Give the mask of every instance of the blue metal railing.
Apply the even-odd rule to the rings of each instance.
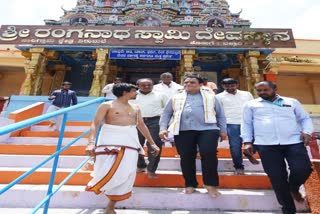
[[[56,148],[56,152],[31,169],[20,176],[1,189],[0,190],[0,195],[4,193],[45,164],[54,158],[50,180],[48,186],[47,195],[31,212],[32,214],[36,213],[44,204],[43,214],[47,214],[49,206],[51,197],[86,163],[91,157],[88,157],[75,169],[53,190],[53,186],[60,154],[80,139],[90,132],[87,130],[79,136],[68,144],[61,148],[62,143],[67,120],[68,112],[91,105],[97,103],[101,103],[105,101],[105,98],[98,98],[92,100],[53,112],[49,113],[33,118],[29,119],[13,124],[0,128],[0,135],[6,134],[15,131],[19,130],[49,119],[56,116],[63,115],[63,119],[58,141]]]

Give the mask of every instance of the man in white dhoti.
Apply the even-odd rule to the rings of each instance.
[[[136,86],[126,83],[114,84],[113,92],[118,99],[102,103],[98,109],[91,125],[88,141],[88,145],[86,149],[86,154],[92,156],[96,156],[93,173],[91,174],[93,178],[88,184],[86,190],[95,192],[97,194],[102,193],[106,195],[110,200],[106,209],[106,214],[115,214],[115,202],[130,198],[136,174],[138,155],[143,155],[144,151],[139,142],[136,127],[144,135],[154,150],[154,155],[158,155],[160,150],[156,145],[151,136],[148,129],[142,120],[140,109],[136,106],[128,104],[128,100],[136,98]],[[97,147],[94,144],[98,128],[102,121],[104,121],[98,140]]]

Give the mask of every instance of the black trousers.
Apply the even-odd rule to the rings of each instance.
[[[191,130],[189,131],[180,131],[178,135],[174,136],[175,141],[177,150],[181,158],[180,163],[186,187],[197,187],[198,183],[196,179],[196,164],[197,148],[198,146],[201,157],[201,161],[203,180],[203,184],[210,186],[219,186],[219,179],[217,169],[218,164],[217,153],[217,149],[219,134],[219,130],[215,130],[195,131]]]
[[[144,157],[139,157],[137,167],[140,168],[145,168],[147,167],[148,172],[155,172],[157,169],[160,159],[162,149],[162,145],[163,143],[160,138],[159,135],[160,128],[159,125],[160,115],[159,117],[145,118],[143,118],[144,122],[148,128],[152,137],[156,144],[160,149],[160,151],[159,155],[155,157],[150,153],[154,151],[153,150],[149,143],[147,143],[148,153],[148,166],[146,163]],[[139,141],[142,147],[144,146],[145,142],[145,138],[138,130],[138,133]]]
[[[307,151],[303,143],[287,145],[272,145],[268,146],[262,145],[257,145],[255,146],[260,156],[263,167],[269,178],[276,195],[278,201],[282,208],[283,213],[288,214],[292,214],[296,213],[296,209],[293,198],[290,193],[292,191],[298,191],[300,186],[305,183],[312,171],[311,164]],[[287,161],[290,173],[288,177],[287,166],[285,160]]]

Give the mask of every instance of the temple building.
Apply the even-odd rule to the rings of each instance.
[[[124,81],[134,83],[138,79],[144,77],[151,78],[157,82],[161,73],[170,72],[174,75],[175,81],[180,82],[183,75],[190,73],[197,73],[207,77],[211,81],[218,83],[225,77],[231,77],[239,80],[241,89],[250,91],[254,94],[253,85],[260,80],[271,80],[277,82],[281,95],[294,97],[300,100],[305,104],[320,104],[320,41],[314,40],[294,40],[291,29],[258,29],[250,28],[251,21],[240,18],[241,12],[231,13],[227,0],[160,0],[78,0],[74,8],[70,10],[63,9],[61,18],[57,20],[44,20],[45,25],[39,26],[1,26],[0,33],[0,85],[0,95],[4,96],[17,95],[47,95],[52,91],[58,88],[64,80],[72,81],[74,90],[81,96],[101,96],[101,89],[116,77],[122,77]]]

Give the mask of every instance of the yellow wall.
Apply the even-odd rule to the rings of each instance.
[[[315,98],[313,92],[313,88],[311,84],[308,82],[311,80],[320,80],[320,76],[318,75],[311,76],[311,75],[292,76],[281,74],[279,74],[277,78],[278,91],[280,95],[285,96],[292,97],[298,99],[301,103],[306,104],[315,104]],[[320,92],[316,95],[320,97]]]
[[[279,94],[286,96],[293,97],[297,99],[304,104],[320,104],[320,92],[318,84],[318,80],[320,83],[320,40],[300,40],[295,40],[297,48],[277,48],[271,55],[276,57],[283,56],[295,57],[298,59],[307,59],[312,61],[310,62],[290,62],[286,61],[282,62],[279,68],[279,74],[277,80],[279,90]]]
[[[0,69],[0,96],[5,96],[18,95],[23,81],[25,78],[25,74],[23,70],[19,71],[1,71]]]

